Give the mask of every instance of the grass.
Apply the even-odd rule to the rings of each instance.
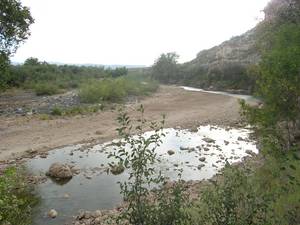
[[[52,109],[51,114],[53,116],[68,116],[83,115],[88,114],[95,113],[104,109],[104,105],[102,104],[96,104],[98,105],[82,106],[77,106],[69,108],[64,108],[66,109],[57,106]],[[47,120],[51,119],[48,114],[44,114],[39,118],[42,120]]]
[[[44,83],[39,83],[34,85],[33,88],[36,94],[36,95],[40,96],[45,95],[52,95],[62,93],[62,89],[60,89],[56,84],[50,83],[46,83],[46,82]]]
[[[27,225],[31,224],[32,209],[38,200],[32,193],[31,187],[26,181],[24,172],[20,169],[13,167],[9,167],[0,172],[0,224],[10,224]]]
[[[105,101],[110,102],[120,102],[125,98],[129,96],[138,96],[147,95],[157,90],[158,86],[158,83],[152,80],[138,80],[134,78],[136,77],[130,76],[125,76],[127,77],[122,77],[114,79],[108,79],[98,80],[91,81],[85,84],[80,88],[79,95],[81,102],[86,103],[97,103]]]

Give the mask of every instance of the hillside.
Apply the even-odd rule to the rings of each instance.
[[[265,19],[252,29],[241,35],[232,38],[213,48],[201,51],[197,54],[196,58],[189,62],[182,64],[178,64],[178,70],[172,75],[168,75],[167,83],[180,84],[214,90],[225,90],[233,92],[241,92],[248,93],[252,92],[255,84],[254,77],[248,70],[249,66],[257,64],[260,60],[260,54],[257,45],[257,41],[261,35],[265,32],[263,28],[264,24],[272,22],[279,14],[281,8],[289,5],[290,1],[288,0],[273,0],[264,8],[265,15]],[[165,78],[158,75],[155,77],[165,82]]]

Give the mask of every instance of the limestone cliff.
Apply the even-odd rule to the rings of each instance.
[[[199,52],[194,60],[180,65],[181,71],[181,78],[175,82],[180,83],[184,82],[184,83],[205,88],[210,87],[213,89],[234,88],[250,89],[253,83],[246,74],[246,70],[249,65],[256,64],[260,61],[260,55],[256,45],[261,25],[265,22],[270,22],[280,14],[280,9],[289,5],[296,0],[271,0],[265,8],[264,10],[265,16],[263,23],[258,24],[256,27],[241,35],[224,42],[221,44],[210,49]],[[235,83],[232,82],[234,79]]]

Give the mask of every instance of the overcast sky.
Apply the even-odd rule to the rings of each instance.
[[[188,61],[194,58],[199,51],[215,46],[232,37],[241,34],[255,26],[259,19],[263,17],[262,10],[269,0],[135,0],[22,0],[23,4],[29,7],[35,20],[35,24],[31,26],[31,36],[18,50],[12,60],[16,62],[22,62],[29,57],[36,57],[42,60],[53,62],[71,63],[120,64],[135,65],[151,65],[160,54],[175,51],[180,55],[180,62]]]

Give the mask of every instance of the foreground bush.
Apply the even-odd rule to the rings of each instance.
[[[121,193],[126,202],[125,207],[119,218],[120,225],[128,222],[133,225],[173,225],[186,224],[190,218],[184,209],[187,205],[189,198],[185,192],[183,182],[180,178],[171,188],[165,185],[166,179],[155,165],[159,160],[157,155],[156,148],[162,143],[164,119],[160,122],[147,122],[144,117],[144,109],[142,105],[138,110],[142,114],[136,121],[132,121],[124,111],[120,113],[118,120],[120,127],[117,129],[121,140],[115,144],[115,151],[109,156],[119,160],[117,165],[121,165],[129,171],[129,177],[127,181],[120,183]],[[153,133],[146,137],[144,133],[147,128],[153,129]],[[155,191],[150,190],[155,187]]]
[[[206,225],[296,225],[300,224],[300,178],[299,151],[295,150],[285,155],[279,157],[267,156],[264,160],[264,164],[257,168],[251,166],[251,172],[246,168],[227,166],[222,176],[218,182],[211,184],[201,193],[201,197],[191,211],[193,224]]]
[[[37,199],[32,195],[31,190],[29,186],[26,182],[23,174],[17,169],[12,167],[5,169],[2,173],[0,170],[0,224],[9,225],[7,224],[16,225],[27,225],[31,224],[32,207],[37,203]]]

